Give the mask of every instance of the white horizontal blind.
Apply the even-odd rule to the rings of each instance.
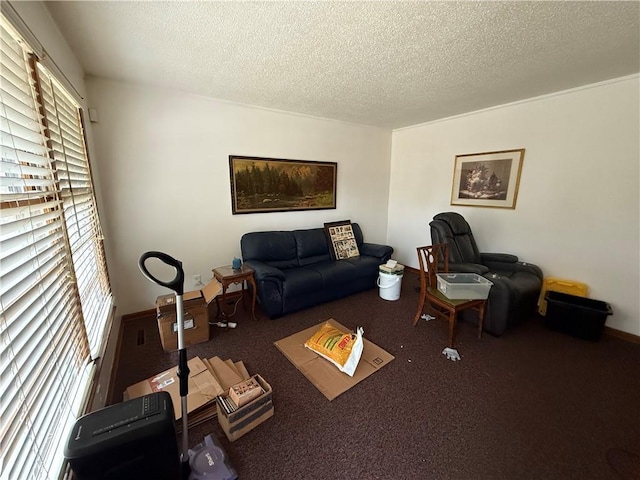
[[[0,328],[1,354],[0,421],[0,469],[3,479],[57,479],[63,464],[62,449],[74,421],[82,413],[84,396],[91,381],[92,363],[88,330],[93,332],[96,351],[106,324],[111,295],[105,270],[95,266],[105,263],[101,243],[88,248],[82,240],[87,215],[66,213],[67,206],[82,205],[86,196],[69,194],[69,168],[61,181],[58,167],[65,162],[56,149],[57,142],[64,146],[65,140],[50,139],[61,126],[60,118],[78,111],[73,105],[60,114],[55,102],[45,108],[36,75],[34,57],[30,58],[26,47],[2,16],[0,100],[1,140],[0,179]],[[91,212],[91,238],[95,238],[97,216]],[[84,283],[82,287],[74,281],[80,271]],[[96,212],[91,191],[90,207],[84,209]],[[92,294],[94,285],[100,286],[98,295]],[[55,92],[52,81],[48,79],[50,91]],[[80,136],[80,144],[84,152],[84,139]]]
[[[64,214],[78,287],[92,356],[98,356],[109,313],[111,293],[102,243],[102,236],[99,223],[83,129],[79,109],[56,80],[45,68],[38,64],[39,77],[46,118],[60,192],[64,208]]]

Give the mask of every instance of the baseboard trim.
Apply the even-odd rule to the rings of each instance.
[[[636,335],[623,331],[609,327],[605,326],[603,332],[605,335],[613,337],[632,343],[636,344],[640,344],[640,336]],[[414,273],[419,274],[419,269],[413,268],[414,267],[405,266],[405,270]]]
[[[143,318],[156,315],[156,309],[149,309],[143,311],[131,313],[132,314],[127,314],[122,316],[122,322]]]
[[[116,393],[114,388],[116,379],[117,372],[119,367],[119,363],[120,353],[122,348],[123,338],[123,329],[124,317],[122,317],[119,325],[119,329],[117,337],[117,341],[115,349],[114,358],[111,374],[110,376],[108,390],[106,398],[106,405],[111,405],[117,402],[115,397]]]
[[[636,335],[616,329],[609,327],[605,326],[603,334],[610,336],[615,337],[628,342],[636,344],[640,344],[640,336]]]

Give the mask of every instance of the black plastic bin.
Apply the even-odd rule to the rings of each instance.
[[[610,305],[603,301],[592,299],[554,291],[548,291],[545,296],[547,303],[547,313],[545,319],[545,325],[551,329],[565,333],[585,340],[596,341],[600,339],[607,316],[613,313]]]

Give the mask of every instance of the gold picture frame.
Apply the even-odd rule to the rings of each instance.
[[[330,209],[336,209],[337,163],[313,161],[278,159],[229,155],[232,210],[232,214],[241,214]]]
[[[515,149],[480,153],[457,155],[455,159],[451,198],[451,205],[515,209],[524,157],[525,149]]]

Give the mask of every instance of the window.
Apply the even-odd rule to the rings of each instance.
[[[94,374],[94,360],[100,353],[110,317],[111,295],[83,128],[81,108],[43,65],[2,15],[0,100],[1,142],[0,177],[0,331],[2,371],[0,401],[1,471],[10,479],[58,479],[63,466],[63,448],[73,424],[83,411]]]

